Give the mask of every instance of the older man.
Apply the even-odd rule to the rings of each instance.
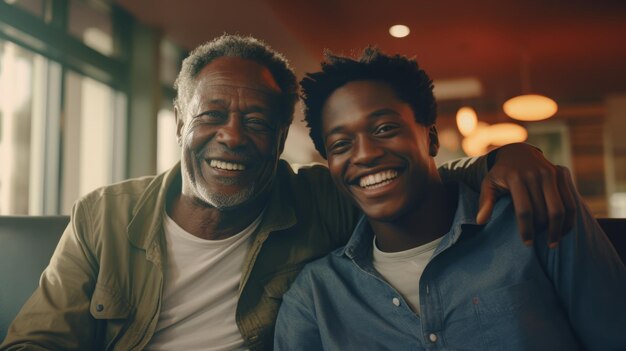
[[[176,83],[178,94],[176,103],[177,137],[182,148],[180,164],[160,176],[134,179],[94,191],[77,202],[71,220],[36,291],[16,318],[1,349],[78,349],[227,350],[271,348],[275,320],[283,294],[305,264],[344,244],[356,223],[359,212],[335,190],[326,168],[310,167],[294,172],[286,162],[279,160],[297,99],[297,85],[294,73],[282,56],[253,38],[224,36],[195,49],[185,61]],[[563,175],[538,155],[519,145],[500,150],[483,189],[488,189],[487,213],[495,190],[500,190],[509,183],[515,184],[521,216],[527,219],[526,236],[531,232],[533,219],[528,215],[534,201],[543,214],[554,213],[559,220],[550,225],[557,242],[563,214],[571,194],[559,192],[557,179]],[[528,173],[546,174],[541,187],[530,186],[530,193],[518,182],[510,183]],[[476,184],[487,161],[482,159],[459,175]]]

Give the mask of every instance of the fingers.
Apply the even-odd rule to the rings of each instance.
[[[558,183],[557,172],[554,173],[546,174],[542,177],[542,188],[544,196],[548,219],[548,233],[547,231],[548,244],[550,248],[555,248],[564,234],[565,207],[564,207],[560,193],[561,193]]]
[[[488,178],[485,178],[482,183],[481,186],[479,202],[479,210],[476,219],[476,223],[482,225],[486,224],[488,220],[491,216],[496,199],[497,198],[495,186],[493,184]]]
[[[529,246],[533,244],[534,229],[532,203],[526,187],[519,178],[509,183],[509,187],[511,196],[516,214],[521,237],[525,245]]]
[[[538,230],[545,229],[548,225],[548,212],[545,199],[546,195],[542,184],[547,177],[543,175],[543,172],[539,171],[527,172],[525,175],[525,182],[532,206],[534,228]],[[553,191],[557,192],[556,187]]]
[[[569,232],[572,228],[574,224],[576,212],[576,206],[575,197],[573,192],[575,188],[573,185],[573,181],[569,170],[565,167],[557,166],[557,183],[561,200],[564,208],[564,212],[563,227],[562,231],[563,235]]]

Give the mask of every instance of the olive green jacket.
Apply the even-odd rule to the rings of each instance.
[[[75,204],[71,219],[36,290],[11,325],[0,350],[138,350],[146,346],[155,331],[161,306],[166,249],[162,224],[168,195],[180,188],[180,164],[160,176],[134,179],[99,189],[83,197]],[[270,201],[246,259],[240,284],[236,320],[247,347],[253,350],[268,350],[272,348],[274,324],[282,296],[305,264],[346,243],[360,213],[334,188],[326,168],[319,166],[306,167],[295,173],[286,162],[280,161]],[[463,178],[476,187],[485,172],[485,158],[461,160],[441,171],[445,179]],[[454,167],[461,170],[450,173]]]

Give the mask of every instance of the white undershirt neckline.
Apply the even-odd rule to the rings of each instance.
[[[394,288],[399,292],[412,310],[419,315],[420,311],[419,294],[419,282],[425,268],[442,239],[443,236],[425,244],[407,250],[396,252],[383,252],[377,246],[375,236],[373,240],[373,255],[372,262],[374,267],[383,278]]]

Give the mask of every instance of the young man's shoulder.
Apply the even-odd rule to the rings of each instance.
[[[351,261],[344,255],[345,245],[324,256],[305,265],[305,266],[299,274],[295,284],[301,287],[306,287],[310,288],[315,287],[332,286],[332,281],[340,278],[342,274],[348,269],[351,269],[350,265]]]

